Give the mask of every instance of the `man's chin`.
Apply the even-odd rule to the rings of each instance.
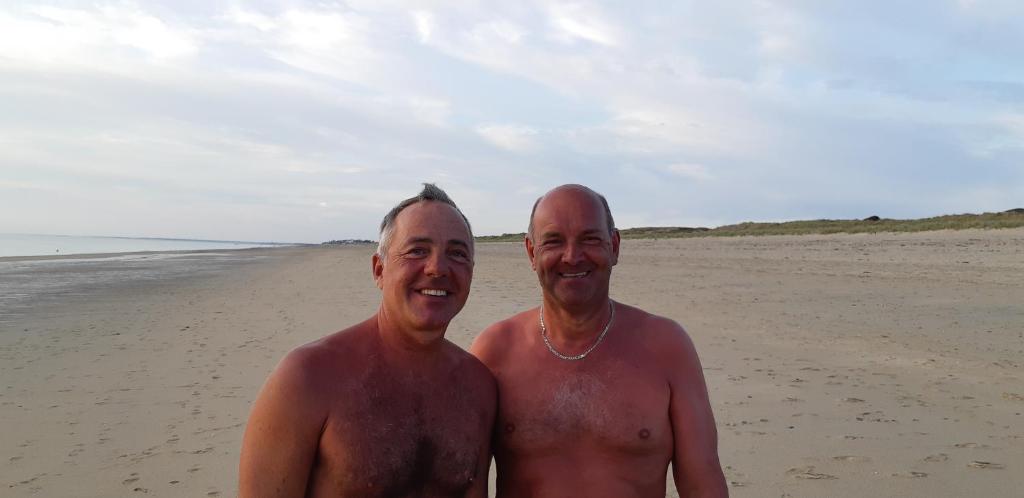
[[[588,289],[584,291],[581,290],[574,292],[573,291],[557,290],[553,293],[554,301],[564,307],[569,308],[576,308],[584,306],[594,301],[595,295],[596,294],[593,289]]]
[[[457,313],[457,311],[454,313],[433,313],[417,317],[412,325],[418,330],[425,331],[437,331],[435,330],[445,331],[450,323]]]

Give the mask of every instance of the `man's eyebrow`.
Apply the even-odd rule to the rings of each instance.
[[[420,236],[418,237],[413,237],[405,241],[405,244],[428,243],[432,243],[433,239],[429,237],[425,236]]]
[[[461,239],[450,239],[448,242],[449,245],[455,245],[460,246],[464,248],[469,249],[469,244],[465,241]]]
[[[559,237],[562,235],[558,232],[554,231],[549,231],[541,234],[540,238],[544,239],[554,237]]]

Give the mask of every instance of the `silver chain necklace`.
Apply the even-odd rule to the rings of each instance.
[[[544,320],[543,307],[543,302],[540,307],[540,328],[541,336],[548,350],[556,357],[563,360],[574,361],[582,360],[594,350],[602,341],[610,329],[614,319],[615,314],[615,310],[613,301],[609,300],[610,316],[608,322],[593,344],[583,352],[577,355],[566,355],[556,350],[548,338]]]

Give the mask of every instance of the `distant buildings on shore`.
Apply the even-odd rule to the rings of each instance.
[[[361,239],[343,239],[341,240],[332,240],[325,242],[321,243],[321,245],[355,245],[376,244],[376,241]]]

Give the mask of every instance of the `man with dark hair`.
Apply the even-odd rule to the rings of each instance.
[[[372,257],[372,274],[383,295],[377,313],[366,321],[291,351],[271,374],[253,406],[243,441],[239,473],[239,497],[486,497],[490,451],[489,443],[495,411],[496,394],[494,379],[482,363],[443,337],[450,321],[463,307],[469,294],[474,261],[474,248],[469,223],[448,196],[435,186],[428,183],[419,195],[401,202],[382,220],[379,249]]]
[[[497,470],[497,497],[664,497],[667,471],[670,464],[680,497],[725,497],[728,493],[717,452],[717,433],[700,364],[691,339],[676,322],[609,299],[610,272],[618,260],[620,240],[605,198],[581,185],[563,185],[542,196],[535,205],[524,246],[542,289],[542,305],[490,326],[476,340],[470,350],[490,368],[498,383],[499,407],[494,439]]]

